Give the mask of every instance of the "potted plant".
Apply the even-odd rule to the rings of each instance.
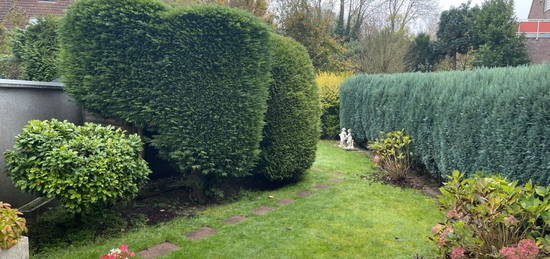
[[[20,217],[22,214],[19,210],[11,208],[11,204],[0,202],[0,258],[21,259],[29,259],[29,249],[28,238],[22,235],[27,232],[26,221],[24,218]]]

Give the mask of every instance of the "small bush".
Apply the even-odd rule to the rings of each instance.
[[[432,230],[434,242],[440,247],[442,252],[452,258],[475,258],[538,258],[550,255],[550,187],[534,186],[530,183],[520,186],[515,182],[510,182],[500,176],[479,176],[463,179],[464,173],[455,171],[441,190],[442,194],[440,201],[441,207],[447,214],[444,222],[435,226]]]
[[[23,72],[22,68],[13,55],[4,55],[0,54],[0,79],[22,79],[23,73]]]
[[[51,198],[55,197],[71,212],[79,213],[94,206],[104,205],[119,199],[127,199],[133,197],[138,191],[141,184],[145,182],[150,171],[146,163],[140,156],[142,145],[140,137],[136,135],[126,135],[124,131],[110,126],[104,126],[88,123],[83,126],[77,126],[69,122],[61,122],[56,120],[46,121],[39,121],[35,120],[30,122],[16,138],[16,142],[13,148],[5,153],[5,158],[7,166],[7,173],[17,187],[24,191],[31,192]]]
[[[316,81],[319,88],[319,95],[321,106],[321,138],[333,139],[337,137],[340,131],[339,109],[340,105],[339,98],[339,89],[341,84],[350,74],[346,73],[334,74],[336,73],[321,72],[316,77]]]
[[[26,220],[20,216],[23,214],[16,209],[12,209],[10,204],[0,202],[0,249],[8,249],[16,245],[22,235],[27,232],[26,224]]]
[[[368,148],[374,151],[375,157],[375,161],[379,166],[382,169],[387,172],[389,179],[396,181],[404,179],[411,169],[411,156],[412,154],[409,150],[409,145],[413,142],[410,137],[405,135],[403,131],[394,131],[390,132],[381,132],[380,137],[374,141],[369,143]]]
[[[59,22],[57,18],[53,17],[40,17],[36,23],[31,24],[24,29],[17,29],[12,40],[12,50],[17,62],[21,64],[23,71],[23,78],[27,80],[42,81],[51,81],[59,77],[58,64],[58,58],[59,48],[57,31]]]
[[[260,155],[260,162],[256,170],[272,181],[296,178],[302,175],[314,163],[317,142],[319,137],[319,96],[312,64],[305,48],[294,40],[273,33],[271,37],[272,55],[272,79],[270,87],[270,94],[266,116],[266,124],[264,128],[264,136],[260,144],[262,151]]]

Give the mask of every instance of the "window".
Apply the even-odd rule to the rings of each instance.
[[[549,11],[550,11],[550,0],[546,0],[545,3],[544,9],[546,11],[544,12]]]

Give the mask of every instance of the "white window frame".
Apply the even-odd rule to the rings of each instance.
[[[550,0],[545,0],[544,10],[545,12],[550,11]]]

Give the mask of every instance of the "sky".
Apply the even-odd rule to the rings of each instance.
[[[527,19],[528,14],[531,6],[532,0],[515,0],[515,9],[516,15],[520,20],[523,19]],[[439,0],[440,6],[442,10],[446,10],[453,6],[456,7],[463,3],[465,3],[469,1],[467,0]],[[479,4],[483,2],[483,0],[473,0],[471,1],[473,5]]]

